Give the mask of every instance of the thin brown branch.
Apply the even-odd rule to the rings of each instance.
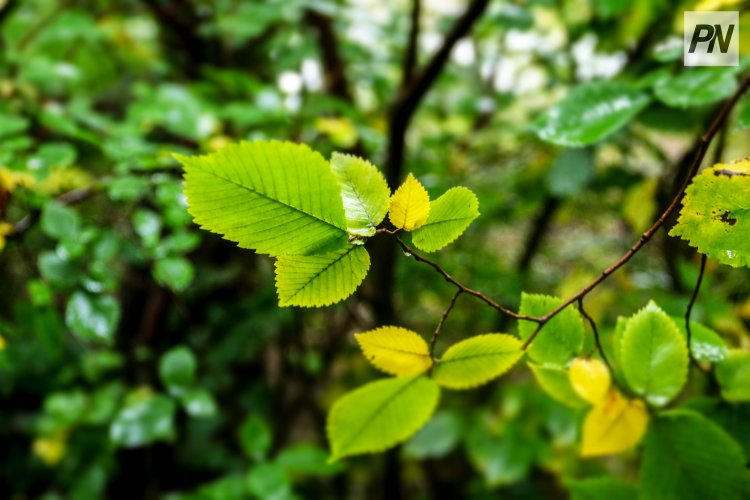
[[[430,357],[434,359],[434,353],[436,344],[441,331],[460,294],[464,292],[459,287],[454,294],[447,308],[443,313],[430,342]]]
[[[612,367],[606,355],[600,340],[600,337],[597,326],[594,320],[586,311],[584,307],[583,301],[583,297],[578,299],[578,303],[579,311],[583,317],[587,320],[592,329],[594,336],[596,348],[607,367],[608,367],[609,371],[613,373]]]
[[[400,238],[396,235],[396,240],[405,252],[413,257],[418,261],[427,264],[437,271],[446,281],[454,285],[462,292],[475,297],[484,302],[491,307],[515,319],[539,322],[541,319],[516,313],[507,308],[502,306],[490,298],[480,292],[467,287],[454,278],[436,263],[418,253],[414,249],[409,246]]]
[[[702,282],[705,270],[707,258],[704,253],[701,258],[700,268],[698,278],[685,312],[684,319],[685,317],[685,322],[688,352],[691,359],[697,365],[693,356],[692,348],[691,344],[692,336],[690,320],[692,310],[697,299]]]

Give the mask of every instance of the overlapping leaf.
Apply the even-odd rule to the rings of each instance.
[[[645,406],[641,400],[627,400],[614,389],[587,414],[583,426],[583,435],[581,449],[581,455],[587,457],[616,454],[631,448],[641,440],[647,428],[649,417]]]
[[[370,383],[347,394],[335,403],[328,416],[327,430],[331,448],[331,458],[334,460],[345,456],[382,451],[407,439],[425,425],[437,406],[441,389],[433,380],[421,375],[414,376],[390,378]]]
[[[185,190],[190,212],[201,227],[220,234],[244,248],[271,255],[306,255],[336,250],[344,245],[348,238],[340,187],[328,163],[316,152],[303,145],[273,141],[254,141],[229,145],[210,155],[188,157],[176,156],[185,168]]]
[[[277,292],[280,306],[301,306],[305,307],[324,306],[340,301],[352,294],[365,278],[370,265],[369,255],[362,245],[348,245],[339,250],[319,255],[291,255],[278,257],[275,266]]]
[[[589,405],[586,401],[582,399],[574,389],[571,384],[568,368],[557,365],[544,365],[533,363],[528,363],[528,365],[542,389],[551,397],[560,403],[573,408],[581,408]]]
[[[453,389],[465,389],[478,386],[491,380],[505,373],[522,357],[521,342],[515,337],[504,334],[487,334],[471,337],[450,347],[433,370],[433,379],[442,386]]]
[[[669,234],[686,240],[700,252],[722,263],[737,267],[750,265],[750,189],[750,159],[730,164],[717,164],[695,177],[687,190],[678,222]]]
[[[407,231],[411,231],[421,226],[426,222],[430,212],[430,202],[428,193],[419,181],[410,173],[406,180],[396,191],[390,199],[389,219],[396,228],[403,229]]]
[[[413,375],[425,372],[432,366],[432,360],[430,356],[427,344],[421,336],[415,332],[397,326],[386,326],[359,334],[354,335],[361,348],[365,357],[377,368],[392,375]]]
[[[740,500],[746,461],[742,449],[728,434],[715,423],[696,413],[683,410],[675,410],[663,414],[653,422],[647,437],[640,475],[640,498],[644,500],[700,500],[711,498],[726,500]]]
[[[384,178],[378,169],[366,160],[353,156],[337,153],[333,153],[331,160],[332,169],[341,187],[348,233],[364,237],[375,235],[376,227],[384,219],[389,207],[390,191]]]
[[[590,403],[597,404],[604,399],[609,390],[611,382],[611,377],[606,365],[602,362],[595,359],[577,358],[571,365],[569,370],[571,385],[579,396]]]
[[[621,338],[621,361],[626,381],[636,394],[643,395],[649,403],[659,406],[665,405],[681,391],[686,381],[689,359],[686,345],[677,327],[668,315],[651,301],[647,306],[634,315],[628,322]]]
[[[534,361],[543,364],[565,365],[580,353],[583,345],[584,333],[582,318],[577,311],[569,307],[562,311],[549,321],[541,330],[528,350],[529,357]],[[552,296],[528,294],[524,293],[521,299],[520,314],[531,316],[541,316],[549,312],[562,303],[561,299]],[[519,333],[522,339],[528,339],[536,328],[537,324],[530,321],[519,321]]]
[[[459,237],[479,214],[478,209],[478,201],[474,193],[464,187],[455,187],[450,189],[430,204],[429,215],[424,225],[413,231],[413,242],[416,247],[427,252],[431,252],[441,249]]]
[[[733,349],[729,351],[727,358],[716,365],[716,377],[721,388],[722,397],[727,400],[735,402],[750,401],[750,351],[739,349]]]

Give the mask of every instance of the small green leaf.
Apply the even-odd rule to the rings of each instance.
[[[157,282],[176,292],[181,292],[187,289],[193,281],[195,274],[195,270],[191,262],[183,257],[168,257],[154,261],[153,275]]]
[[[561,152],[553,162],[545,177],[547,188],[551,194],[561,197],[574,195],[580,192],[591,180],[594,176],[594,158],[591,150],[583,148],[568,148]]]
[[[116,299],[110,296],[94,296],[77,290],[70,298],[66,307],[65,320],[67,326],[73,333],[87,340],[96,340],[111,343],[114,339],[115,330],[120,317],[120,307]]]
[[[214,417],[217,413],[217,407],[214,399],[208,391],[201,389],[189,389],[181,393],[180,397],[180,401],[186,413],[192,417],[201,418]]]
[[[654,87],[655,96],[670,107],[686,108],[705,105],[721,101],[731,96],[736,89],[737,85],[735,74],[735,68],[731,67],[724,68],[712,67],[685,70],[677,75],[667,79],[660,80]]]
[[[750,232],[750,161],[744,160],[736,163],[715,165],[694,178],[691,184],[687,189],[679,219],[670,234],[686,240],[700,252],[722,263],[735,267],[750,266],[750,240],[747,236]]]
[[[581,316],[574,308],[568,307],[551,319],[540,331],[527,351],[530,358],[537,363],[564,366],[572,359],[581,353],[585,333]],[[550,296],[529,294],[523,293],[521,298],[520,315],[541,316],[551,311],[562,303],[562,299]],[[519,333],[522,339],[527,340],[536,328],[537,324],[530,321],[519,321]]]
[[[625,378],[631,389],[637,394],[642,395],[651,405],[662,406],[679,394],[686,382],[689,358],[685,341],[671,318],[652,301],[632,317],[628,322],[621,340],[621,361]]]
[[[750,351],[739,349],[731,349],[728,354],[727,358],[720,362],[716,366],[716,376],[721,388],[721,393],[723,398],[728,401],[735,402],[750,401]]]
[[[277,290],[280,306],[290,306],[317,307],[330,305],[346,298],[354,292],[364,279],[370,266],[370,258],[364,247],[357,245],[349,245],[344,248],[333,252],[320,255],[302,256],[282,256],[277,258],[275,269]]]
[[[240,443],[246,455],[250,458],[256,461],[261,461],[265,459],[272,443],[272,430],[267,420],[258,414],[253,413],[247,416],[241,426],[239,433]]]
[[[147,399],[138,401],[123,408],[115,417],[110,426],[110,438],[116,445],[127,448],[132,448],[146,445],[156,441],[170,441],[175,437],[174,418],[176,408],[173,400],[166,396],[158,395],[148,397]]]
[[[466,229],[479,215],[477,198],[468,188],[458,186],[450,189],[437,199],[431,202],[429,215],[425,224],[413,231],[413,242],[416,247],[427,252],[433,252],[442,248],[449,244],[459,237]]]
[[[80,227],[80,218],[75,210],[56,201],[50,201],[43,207],[40,224],[42,231],[48,236],[57,240],[74,238],[78,234]]]
[[[343,470],[342,463],[328,463],[328,452],[315,445],[302,443],[286,447],[279,452],[274,461],[288,473],[293,475],[314,476],[328,476],[336,474]]]
[[[353,235],[366,236],[371,236],[375,234],[377,225],[381,223],[388,211],[390,200],[390,191],[382,174],[375,166],[363,159],[353,156],[337,153],[333,153],[331,160],[332,169],[341,187],[348,232]]]
[[[247,490],[256,498],[267,500],[291,500],[295,498],[292,494],[292,486],[291,481],[284,469],[278,463],[267,463],[259,464],[251,468],[248,474],[246,482]]]
[[[533,363],[528,363],[528,365],[542,389],[551,397],[558,402],[570,407],[577,408],[582,408],[590,405],[578,395],[572,386],[568,369],[557,365],[541,365]]]
[[[181,393],[188,388],[194,383],[197,362],[192,352],[186,346],[178,346],[165,353],[161,358],[159,364],[159,374],[163,384],[169,388],[170,392],[177,394]]]
[[[175,156],[185,167],[185,188],[190,212],[202,228],[218,233],[242,247],[254,249],[260,253],[275,255],[307,255],[335,250],[345,245],[348,237],[340,187],[328,163],[316,152],[303,145],[273,141],[254,141],[230,145],[209,155],[191,157]]]
[[[159,242],[161,236],[162,222],[158,214],[151,210],[141,209],[133,215],[133,226],[136,232],[141,238],[143,245],[147,248],[154,248]]]
[[[405,443],[403,450],[404,456],[416,460],[422,460],[426,458],[437,458],[445,456],[455,448],[463,434],[463,420],[458,412],[447,410],[441,410],[434,415],[427,424]]]
[[[432,375],[435,382],[444,387],[452,389],[465,389],[478,386],[504,374],[522,357],[521,343],[517,338],[504,334],[485,334],[472,337],[455,344],[448,349],[434,368]]]
[[[646,94],[622,83],[606,81],[600,81],[580,85],[572,89],[564,99],[541,116],[532,127],[541,139],[559,145],[569,147],[580,147],[598,142],[624,126],[648,105],[650,99]]]
[[[647,435],[640,474],[640,498],[644,500],[703,500],[709,498],[728,500],[739,500],[741,496],[745,459],[741,448],[727,433],[716,424],[697,413],[684,410],[675,410],[662,414],[653,422]]]
[[[333,460],[351,455],[383,451],[409,438],[426,423],[436,408],[440,393],[440,387],[430,379],[418,374],[418,376],[399,377],[375,381],[347,394],[335,403],[328,416],[327,431],[331,446],[331,456]]]

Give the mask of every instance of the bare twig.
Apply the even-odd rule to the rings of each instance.
[[[593,331],[595,342],[596,347],[602,359],[607,366],[610,372],[614,372],[613,371],[612,367],[606,355],[600,340],[600,338],[597,326],[593,319],[586,311],[583,304],[583,297],[578,299],[578,303],[579,311],[583,317],[587,320]]]
[[[437,271],[444,279],[458,288],[462,292],[475,297],[484,302],[491,307],[515,319],[539,322],[539,318],[518,314],[505,307],[502,306],[490,298],[480,292],[467,287],[454,278],[436,263],[428,259],[417,252],[409,246],[400,238],[396,235],[396,240],[405,252],[414,257],[417,261],[422,262],[427,264]]]
[[[453,308],[459,296],[463,291],[462,289],[458,288],[454,294],[448,306],[442,315],[440,320],[432,337],[430,344],[430,357],[434,359],[434,353],[437,340],[443,327],[446,320]]]
[[[697,364],[694,359],[691,344],[692,335],[691,328],[690,319],[693,307],[697,299],[702,282],[705,270],[707,258],[704,253],[701,257],[700,269],[697,281],[684,315],[685,321],[686,332],[688,352],[692,360]]]

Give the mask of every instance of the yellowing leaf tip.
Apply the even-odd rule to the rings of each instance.
[[[390,202],[389,219],[394,226],[400,229],[411,231],[425,224],[429,215],[430,209],[430,201],[428,193],[422,184],[410,173],[404,182],[396,191],[392,196]]]

